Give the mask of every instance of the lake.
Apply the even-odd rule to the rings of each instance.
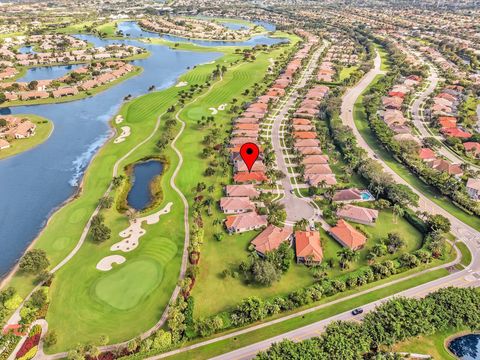
[[[82,65],[75,64],[77,65],[69,65],[51,66],[35,67],[28,69],[25,75],[17,79],[16,81],[23,82],[30,82],[34,80],[38,81],[39,80],[53,79],[58,78],[63,76],[69,72],[77,68]]]
[[[461,360],[480,360],[480,334],[469,334],[462,336],[458,337],[451,341],[448,346],[449,350],[454,354]]]
[[[93,97],[65,103],[1,108],[0,114],[19,114],[30,113],[49,118],[54,124],[54,131],[47,141],[31,150],[0,161],[0,274],[5,274],[16,262],[44,225],[50,214],[76,192],[85,169],[94,155],[110,136],[112,132],[107,121],[118,112],[126,95],[138,96],[147,93],[149,87],[153,85],[158,90],[168,88],[176,83],[178,77],[196,65],[212,61],[223,55],[218,52],[196,52],[171,49],[166,46],[147,44],[132,39],[120,40],[105,40],[92,35],[75,35],[97,46],[104,46],[114,43],[122,43],[143,47],[151,52],[151,57],[131,62],[143,68],[143,72]],[[141,30],[136,23],[128,22],[121,24],[120,28],[128,27],[143,35],[149,35]],[[240,46],[247,43],[238,42]],[[214,42],[217,46],[222,44]],[[268,41],[269,37],[263,36]]]
[[[139,211],[140,211],[148,207],[152,200],[150,185],[153,179],[162,173],[163,166],[162,163],[156,160],[149,160],[149,161],[137,163],[133,167],[132,173],[131,188],[127,197],[127,202],[129,206]]]

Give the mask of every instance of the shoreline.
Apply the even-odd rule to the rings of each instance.
[[[1,151],[0,154],[0,161],[2,161],[15,156],[25,153],[34,149],[44,143],[50,138],[54,131],[55,127],[55,125],[53,121],[49,119],[33,114],[15,114],[15,116],[22,117],[30,117],[29,120],[43,121],[47,121],[47,125],[52,127],[51,128],[48,134],[44,139],[30,147],[19,152],[14,153],[6,155],[7,156],[2,157]],[[17,141],[19,140],[18,138]]]
[[[87,99],[88,98],[93,97],[129,79],[139,75],[143,72],[143,67],[135,66],[137,68],[135,70],[121,78],[115,80],[110,83],[94,88],[94,90],[99,90],[88,94],[86,93],[89,91],[83,91],[76,95],[63,97],[56,99],[58,101],[50,101],[55,99],[50,97],[45,99],[37,99],[23,102],[17,103],[20,100],[15,100],[13,104],[6,102],[0,104],[0,109],[5,108],[24,106],[48,105],[52,105]]]
[[[444,347],[448,354],[452,356],[452,357],[456,359],[458,358],[449,348],[451,342],[460,337],[468,335],[480,335],[480,330],[463,330],[447,337],[443,342]]]
[[[88,169],[92,161],[97,157],[101,150],[103,148],[118,134],[117,129],[112,123],[116,114],[108,122],[110,129],[110,134],[91,158],[86,166],[79,184],[71,195],[60,204],[58,205],[49,212],[43,224],[36,235],[30,243],[24,250],[21,255],[15,260],[15,264],[9,271],[2,275],[0,275],[0,290],[3,290],[5,286],[13,277],[17,272],[19,268],[19,261],[25,254],[28,251],[34,246],[51,221],[52,217],[67,205],[76,199],[82,194],[85,176]],[[131,100],[124,101],[120,104],[120,108],[126,103]]]

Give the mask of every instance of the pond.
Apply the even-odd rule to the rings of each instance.
[[[137,96],[147,93],[152,84],[156,90],[168,88],[177,82],[178,77],[196,65],[209,62],[221,56],[219,52],[200,52],[175,50],[163,45],[146,44],[133,39],[117,40],[102,39],[92,35],[74,35],[98,47],[116,43],[122,43],[146,48],[152,55],[147,58],[131,62],[143,68],[142,73],[90,98],[64,103],[0,108],[0,114],[35,114],[50,119],[54,124],[54,131],[47,141],[31,150],[0,161],[0,276],[9,271],[46,222],[51,213],[77,191],[85,169],[94,155],[112,133],[108,122],[118,111],[127,95]],[[121,24],[145,33],[133,21]],[[245,41],[237,45],[246,45]]]
[[[456,338],[449,343],[448,347],[451,352],[461,360],[480,360],[480,334],[470,334],[462,336]]]
[[[132,175],[132,185],[129,193],[127,197],[127,202],[129,206],[139,211],[143,210],[149,206],[152,200],[151,184],[153,179],[162,173],[163,165],[160,161],[154,160],[149,160],[149,161],[138,163],[133,166]]]
[[[140,27],[136,21],[126,21],[118,24],[118,29],[122,31],[124,35],[128,35],[132,38],[146,38],[144,37],[160,38],[174,42],[187,42],[203,46],[244,46],[267,45],[271,45],[289,41],[288,39],[282,38],[273,38],[266,34],[253,36],[249,39],[244,41],[226,41],[206,40],[192,39],[166,34],[160,34],[143,30]],[[257,24],[272,29],[272,25],[269,26],[264,23],[260,22]],[[100,45],[94,44],[97,46],[102,46]]]
[[[16,80],[20,82],[30,82],[36,80],[36,81],[40,80],[55,79],[63,76],[69,72],[82,65],[68,65],[52,66],[34,67],[28,69],[25,75]]]

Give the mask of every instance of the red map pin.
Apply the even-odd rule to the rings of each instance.
[[[242,159],[246,165],[248,169],[249,173],[251,170],[253,165],[257,159],[259,155],[259,149],[257,145],[253,143],[249,142],[243,144],[240,149],[240,154]]]

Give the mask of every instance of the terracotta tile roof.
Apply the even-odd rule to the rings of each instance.
[[[326,185],[335,185],[337,182],[334,174],[309,174],[304,177],[306,182],[312,186],[317,186],[324,181]]]
[[[302,161],[302,164],[306,165],[309,164],[328,164],[329,157],[327,156],[329,155],[308,155],[304,157]]]
[[[253,184],[245,184],[241,185],[227,185],[225,191],[228,196],[246,196],[252,198],[258,197],[260,193],[255,188]]]
[[[423,160],[435,159],[436,157],[436,155],[434,151],[429,148],[421,148],[419,151],[419,157]]]
[[[352,249],[357,249],[363,246],[366,242],[366,237],[352,226],[342,219],[340,219],[335,227],[330,229],[330,233],[344,245]]]
[[[317,139],[300,139],[295,141],[294,145],[296,148],[303,147],[315,147],[320,145],[320,141]]]
[[[268,181],[268,177],[265,174],[265,173],[261,171],[257,172],[251,171],[253,172],[239,172],[234,175],[234,181],[238,183],[253,182],[261,182]]]
[[[308,164],[310,165],[306,165],[304,173],[307,175],[310,174],[322,174],[324,175],[329,174],[333,174],[332,170],[331,169],[328,164]]]
[[[239,232],[251,230],[257,228],[268,225],[267,221],[266,216],[262,215],[258,215],[255,211],[236,215],[231,215],[227,216],[225,223],[226,226],[229,231]]]
[[[352,205],[347,205],[337,211],[337,216],[352,221],[364,222],[369,223],[373,223],[378,217],[378,210],[363,207]]]
[[[310,132],[294,132],[293,134],[294,138],[301,139],[315,139],[317,135],[316,136],[316,132],[308,131]]]
[[[360,200],[362,199],[361,195],[361,191],[355,188],[350,188],[352,189],[344,189],[336,191],[332,198],[333,201],[351,201]]]
[[[300,118],[293,118],[292,121],[293,125],[309,125],[311,124],[311,120]]]
[[[295,241],[296,255],[297,257],[306,258],[311,257],[313,261],[318,262],[322,261],[323,257],[323,252],[320,241],[320,235],[318,231],[295,231]]]
[[[224,213],[239,212],[244,212],[251,211],[255,210],[255,205],[250,201],[249,197],[222,197],[220,200],[220,207]]]
[[[267,228],[254,239],[250,242],[255,246],[255,250],[260,253],[264,254],[269,251],[277,249],[281,244],[283,242],[288,240],[292,234],[292,230],[290,227],[280,228],[270,224]]]
[[[469,178],[467,181],[467,185],[466,183],[467,188],[473,189],[479,191],[480,191],[480,179],[473,178]]]

